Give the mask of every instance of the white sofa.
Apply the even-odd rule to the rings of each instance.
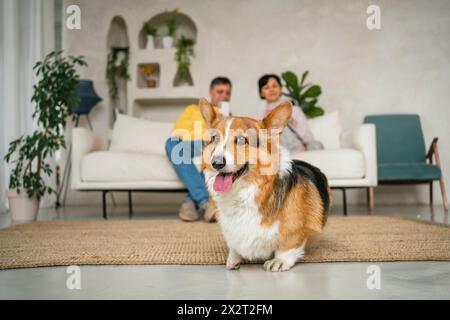
[[[132,212],[131,197],[131,191],[176,192],[186,191],[184,185],[178,178],[165,153],[165,142],[170,135],[173,124],[133,118],[120,114],[114,126],[110,143],[105,139],[95,135],[89,130],[85,128],[74,128],[72,132],[72,164],[71,185],[72,189],[80,191],[101,191],[103,198],[103,216],[107,219],[106,204],[106,193],[110,191],[127,191],[129,195],[130,217]],[[330,112],[324,116],[308,121],[316,139],[324,144],[325,150],[299,152],[291,154],[292,158],[306,161],[320,168],[328,176],[330,187],[342,189],[344,198],[344,214],[346,214],[346,203],[345,190],[349,188],[368,188],[369,193],[372,197],[370,202],[373,207],[373,189],[377,184],[377,174],[375,128],[373,124],[363,124],[351,131],[343,133],[337,112]]]

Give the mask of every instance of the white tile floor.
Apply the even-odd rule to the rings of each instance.
[[[395,262],[393,263],[377,263],[381,271],[381,289],[371,290],[367,289],[367,267],[372,263],[331,263],[299,264],[288,272],[276,274],[264,272],[259,265],[243,265],[239,271],[226,271],[224,266],[81,266],[81,290],[67,290],[66,285],[66,267],[36,268],[0,271],[0,299],[115,299],[119,298],[128,299],[347,299],[450,299],[450,262]],[[379,215],[388,215],[414,218],[449,224],[448,213],[444,212],[441,206],[379,206],[370,214]],[[101,215],[101,207],[69,207],[62,210],[41,210],[39,220],[70,219],[99,219]],[[143,207],[135,207],[135,219],[168,218],[177,218],[173,208],[165,210]],[[110,208],[111,219],[127,219],[127,206]],[[366,207],[350,207],[348,215],[368,214]],[[0,228],[10,226],[10,221],[8,215],[0,215]],[[340,215],[338,207],[333,214]]]

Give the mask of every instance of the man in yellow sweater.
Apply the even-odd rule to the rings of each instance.
[[[193,158],[201,155],[204,143],[203,139],[203,135],[206,130],[206,125],[202,116],[198,105],[193,104],[186,107],[176,123],[171,136],[166,142],[166,152],[177,174],[188,190],[188,194],[181,205],[179,213],[180,218],[184,221],[197,221],[203,214],[206,221],[211,222],[215,220],[215,212],[216,208],[212,204],[208,202],[208,193],[205,183],[203,173],[200,172],[192,161]],[[218,106],[220,102],[229,102],[231,95],[232,85],[230,79],[223,77],[217,77],[211,82],[209,91],[211,102],[215,107],[216,112],[220,112]]]

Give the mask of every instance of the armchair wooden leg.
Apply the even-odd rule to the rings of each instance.
[[[442,198],[443,203],[445,211],[448,211],[449,207],[448,200],[445,187],[444,178],[445,177],[441,176],[440,181],[440,187]]]
[[[368,189],[367,187],[368,199],[369,209],[372,210],[374,209],[374,187],[369,187]]]
[[[436,162],[436,165],[441,168],[440,157],[437,143],[438,139],[434,137],[432,144],[428,153],[426,157],[430,159],[430,163],[433,163],[432,155],[434,154]],[[449,207],[448,200],[445,187],[444,178],[442,173],[441,171],[440,186],[442,199],[445,211],[448,211]]]

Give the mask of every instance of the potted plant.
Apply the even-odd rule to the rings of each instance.
[[[183,36],[177,41],[176,45],[175,60],[177,63],[177,72],[174,81],[174,86],[188,85],[193,86],[193,81],[190,72],[190,67],[191,63],[190,58],[194,56],[194,41],[191,39]]]
[[[129,80],[130,76],[128,72],[129,60],[129,51],[128,47],[112,47],[110,52],[107,58],[106,77],[109,90],[110,99],[114,102],[118,100],[118,80]]]
[[[3,157],[6,162],[15,165],[10,174],[9,189],[7,193],[12,220],[18,222],[23,222],[35,220],[37,216],[40,200],[46,193],[51,194],[56,192],[44,182],[44,176],[50,176],[53,172],[46,158],[53,155],[55,151],[65,147],[64,131],[67,117],[72,114],[72,110],[78,106],[79,100],[76,94],[76,88],[79,82],[79,76],[76,71],[76,66],[87,66],[83,57],[64,57],[61,51],[48,54],[43,61],[36,63],[33,69],[40,79],[35,86],[31,101],[35,103],[35,110],[32,116],[37,121],[38,129],[29,135],[24,135],[9,143],[8,153]]]
[[[320,86],[307,83],[307,84],[304,83],[309,71],[305,71],[302,75],[300,83],[296,74],[290,71],[282,73],[282,77],[285,83],[285,88],[288,90],[282,94],[289,97],[294,101],[297,106],[301,107],[303,111],[308,118],[312,118],[320,116],[324,114],[324,110],[319,106],[316,105],[318,98],[322,92]]]
[[[157,31],[153,26],[151,26],[149,22],[148,22],[144,24],[143,29],[143,30],[147,37],[147,49],[153,49],[154,47],[154,38],[156,37]]]
[[[163,48],[172,48],[173,46],[176,33],[178,26],[177,20],[178,10],[177,8],[176,10],[169,12],[169,16],[167,22],[167,27],[168,31],[167,35],[163,37],[162,42],[163,40]]]

